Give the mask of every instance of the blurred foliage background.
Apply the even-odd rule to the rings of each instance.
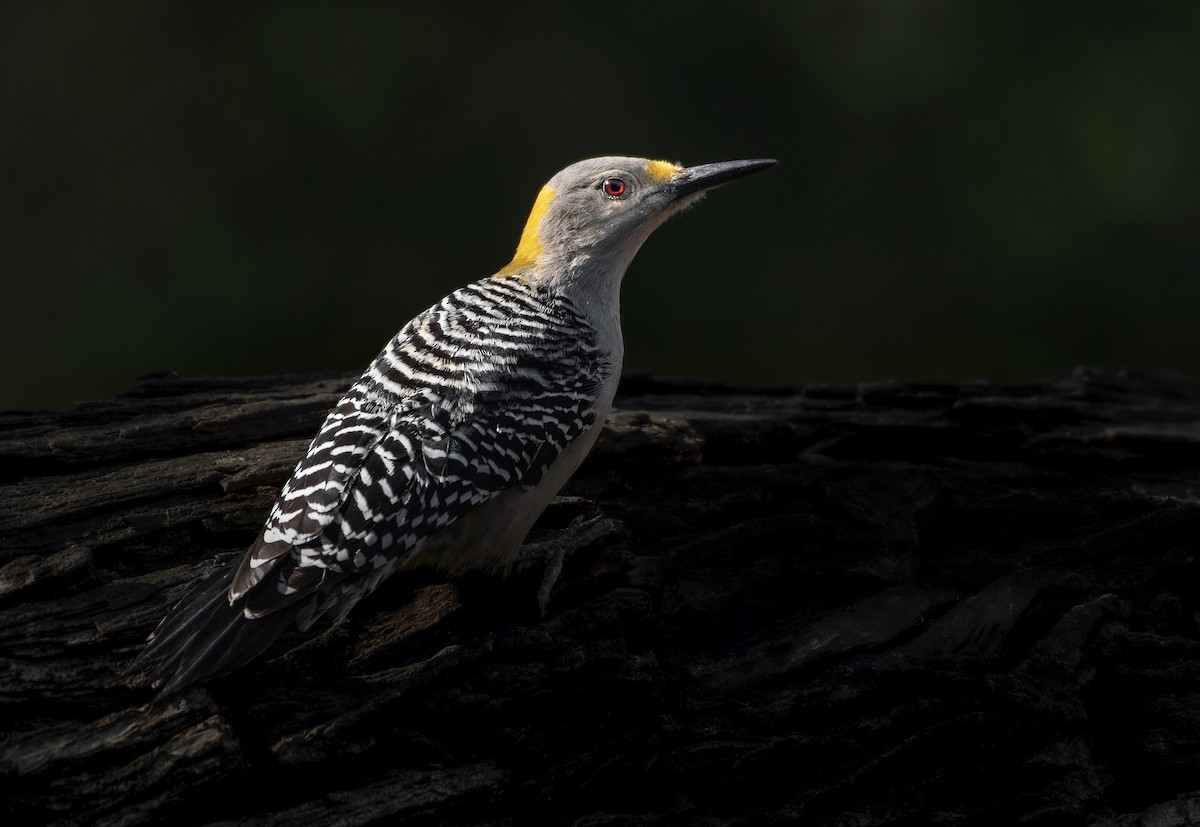
[[[720,191],[654,236],[623,285],[628,368],[738,382],[868,381],[886,378],[1023,380],[1048,377],[1079,364],[1200,371],[1200,174],[1200,3],[1192,2],[847,2],[422,4],[66,2],[9,2],[0,7],[0,263],[6,300],[0,408],[55,407],[121,393],[142,373],[265,374],[361,370],[403,322],[445,293],[506,264],[539,184],[568,162],[598,154],[638,154],[690,163],[777,156],[781,166]]]

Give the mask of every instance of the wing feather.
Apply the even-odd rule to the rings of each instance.
[[[476,337],[481,324],[476,315],[455,311],[455,293],[402,330],[329,416],[279,498],[259,538],[243,560],[231,589],[231,599],[245,598],[247,615],[264,616],[329,585],[328,576],[371,573],[402,564],[426,538],[509,488],[535,485],[564,449],[595,422],[599,390],[615,367],[601,356],[574,317],[533,331],[527,319],[516,317],[499,320],[489,330],[495,343],[519,338],[519,346],[439,353],[437,346],[468,325]],[[430,326],[436,327],[437,340],[429,336]]]

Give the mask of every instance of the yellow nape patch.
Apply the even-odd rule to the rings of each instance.
[[[677,164],[671,162],[659,160],[648,161],[647,170],[649,176],[654,183],[666,182],[684,168]]]
[[[542,188],[536,199],[523,231],[513,259],[501,272],[512,273],[535,265],[540,257],[544,249],[540,231],[540,224],[556,195],[555,189],[548,185]]]

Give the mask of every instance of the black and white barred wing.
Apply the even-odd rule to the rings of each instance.
[[[561,303],[543,307],[515,281],[485,281],[456,292],[412,321],[399,333],[332,413],[282,493],[263,530],[232,579],[231,599],[245,598],[244,611],[253,618],[268,614],[320,588],[344,605],[354,595],[334,596],[331,587],[349,576],[382,572],[405,562],[425,539],[510,487],[535,485],[564,449],[595,423],[599,391],[615,368],[597,350],[572,307]],[[330,607],[318,605],[298,621],[304,627]]]
[[[342,412],[339,430],[328,424],[284,491],[258,540],[244,559],[230,591],[234,599],[244,596],[247,615],[263,616],[353,575],[368,575],[403,563],[425,539],[512,486],[534,486],[566,446],[581,436],[595,420],[593,384],[582,377],[576,393],[503,400],[483,411],[476,402],[471,418],[462,422],[448,412],[459,406],[442,407],[442,416],[427,406],[386,416],[368,411]],[[307,627],[330,607],[320,603],[300,621]]]
[[[424,540],[513,486],[534,486],[567,446],[585,433],[598,417],[598,395],[616,367],[602,356],[573,308],[556,299],[546,305],[516,278],[486,280],[456,292],[405,326],[330,415],[283,490],[264,527],[236,570],[215,574],[166,617],[139,663],[152,665],[152,678],[169,691],[231,670],[259,654],[291,622],[305,630],[326,613],[338,619],[388,573],[411,556]]]

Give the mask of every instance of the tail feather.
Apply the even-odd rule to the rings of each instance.
[[[151,636],[148,648],[134,661],[133,668],[144,671],[151,686],[158,688],[163,696],[176,693],[194,684],[227,674],[255,658],[271,645],[295,618],[304,603],[294,604],[262,617],[253,619],[245,618],[241,600],[231,606],[228,595],[235,569],[227,567],[210,576],[184,598],[167,616]]]

